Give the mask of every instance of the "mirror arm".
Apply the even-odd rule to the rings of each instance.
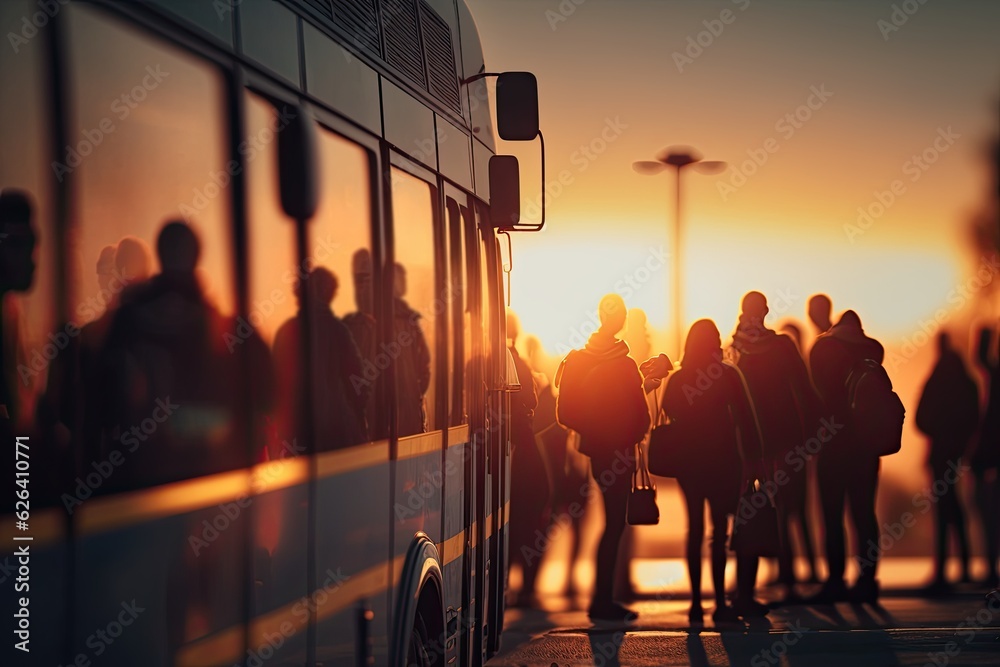
[[[499,77],[501,73],[489,73],[483,72],[461,80],[461,85],[467,85],[481,79],[491,77]]]
[[[544,226],[546,217],[546,193],[545,168],[545,161],[544,138],[540,129],[538,135],[540,145],[541,157],[541,178],[542,182],[541,205],[541,222],[525,225],[517,224],[510,228],[510,231],[527,232],[537,232],[542,230]]]

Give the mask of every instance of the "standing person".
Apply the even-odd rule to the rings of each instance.
[[[620,544],[615,579],[614,590],[617,597],[623,600],[634,600],[637,596],[636,588],[632,575],[630,564],[635,551],[636,531],[634,527],[626,525]],[[638,308],[629,308],[626,315],[626,322],[622,337],[629,347],[629,355],[638,365],[649,357],[651,349],[650,338],[647,325],[647,317],[644,311]],[[657,394],[650,392],[647,396],[647,404],[652,414],[655,410]]]
[[[794,559],[795,551],[792,541],[793,530],[797,528],[801,537],[802,553],[806,559],[809,570],[808,583],[819,583],[813,536],[813,532],[810,527],[811,522],[810,491],[815,485],[815,466],[811,458],[800,471],[789,471],[789,482],[786,495],[787,502],[786,529],[789,540],[788,546]],[[796,321],[788,320],[780,327],[779,332],[792,338],[805,364],[807,360],[802,328]]]
[[[406,269],[397,262],[394,267],[393,297],[394,333],[403,350],[396,362],[398,396],[397,415],[397,434],[401,437],[428,431],[428,417],[426,407],[425,395],[430,387],[431,375],[431,358],[420,320],[422,315],[410,306],[404,298],[407,292]]]
[[[599,307],[600,329],[590,337],[585,348],[569,352],[557,372],[555,383],[560,391],[557,401],[557,416],[561,424],[578,432],[581,436],[580,451],[591,458],[591,472],[600,489],[605,509],[606,525],[598,547],[595,585],[589,615],[592,620],[635,620],[638,615],[613,601],[614,574],[620,539],[625,526],[627,503],[635,464],[634,449],[649,428],[650,419],[643,389],[643,379],[634,360],[628,357],[628,345],[616,337],[625,325],[626,311],[623,299],[617,293],[602,297]]]
[[[520,332],[518,320],[512,312],[507,313],[508,348],[517,371],[519,390],[511,393],[511,479],[516,481],[511,485],[510,514],[510,560],[519,566],[522,574],[522,585],[515,602],[515,606],[532,607],[536,601],[535,586],[541,555],[533,546],[538,534],[544,534],[548,524],[551,501],[549,478],[544,460],[535,439],[534,426],[534,414],[539,402],[531,369],[516,350],[516,342]]]
[[[810,297],[808,304],[808,317],[818,335],[822,335],[831,329],[833,325],[831,320],[832,308],[832,303],[829,297],[824,294],[817,294]]]
[[[316,451],[338,449],[362,443],[369,440],[365,412],[369,387],[365,385],[355,386],[350,379],[362,373],[361,356],[348,328],[331,308],[339,287],[338,278],[327,268],[320,266],[310,271],[307,280],[295,285],[299,312],[280,326],[275,336],[273,352],[279,389],[279,435],[290,440],[300,429],[303,372],[301,354],[303,311],[309,305],[310,346],[309,359],[312,368],[312,388],[314,440]],[[308,299],[303,289],[308,289]]]
[[[792,339],[765,327],[764,320],[769,311],[765,296],[753,290],[743,297],[737,329],[734,333],[731,354],[737,366],[744,374],[761,430],[763,475],[770,478],[790,453],[820,427],[817,421],[818,400],[809,381],[807,369]],[[791,503],[788,491],[806,482],[802,480],[785,485],[775,498],[779,521],[779,581],[786,587],[786,601],[796,600],[794,566],[790,544],[786,531]],[[752,597],[759,560],[754,557],[738,558],[738,567],[745,570],[743,577],[738,574],[739,590],[737,610],[751,615],[767,613]],[[797,471],[784,471],[790,477],[805,476],[803,468]]]
[[[736,512],[743,481],[748,475],[741,457],[741,445],[752,461],[758,460],[760,444],[752,408],[737,370],[722,361],[721,335],[713,321],[704,319],[693,323],[686,340],[681,368],[671,376],[664,393],[663,410],[671,421],[684,425],[684,433],[693,436],[690,442],[684,442],[689,448],[687,472],[678,479],[687,510],[688,527],[686,553],[691,592],[690,621],[700,623],[703,616],[701,601],[702,546],[704,535],[704,506],[707,501],[712,524],[711,541],[711,570],[716,605],[712,617],[716,623],[737,620],[738,613],[725,602],[725,577],[728,516]],[[698,380],[707,376],[716,379],[706,386]]]
[[[973,435],[978,427],[979,415],[979,397],[977,385],[969,374],[961,357],[951,346],[948,334],[943,332],[938,337],[938,360],[922,391],[916,414],[916,425],[930,440],[928,461],[932,483],[936,480],[947,480],[948,470],[960,470],[960,462]],[[936,511],[935,570],[934,578],[926,592],[933,594],[947,593],[949,587],[946,577],[947,547],[949,528],[953,532],[958,543],[963,584],[969,582],[969,547],[966,533],[964,512],[956,485],[951,483],[935,504]]]
[[[878,341],[865,335],[859,316],[849,309],[830,330],[818,338],[809,355],[813,380],[827,411],[833,415],[832,421],[842,425],[842,431],[818,454],[818,478],[825,532],[825,548],[828,567],[828,578],[819,593],[809,600],[822,605],[850,599],[859,602],[875,602],[878,596],[877,570],[878,553],[874,553],[874,563],[860,563],[861,551],[871,544],[879,545],[879,529],[875,512],[875,504],[880,463],[878,454],[863,450],[857,443],[858,437],[849,420],[850,411],[847,382],[852,371],[861,361],[869,359],[881,364],[884,358],[884,348]],[[859,551],[860,575],[853,590],[847,590],[844,580],[846,554],[845,547],[845,501],[849,504]]]
[[[988,327],[984,327],[979,331],[977,362],[985,377],[987,394],[984,413],[975,449],[970,462],[975,482],[975,500],[983,529],[988,563],[986,586],[995,588],[1000,582],[998,575],[998,561],[1000,557],[1000,361],[991,356],[991,340],[994,332]],[[1000,354],[1000,338],[996,350]]]

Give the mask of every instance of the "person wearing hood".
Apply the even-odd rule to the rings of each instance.
[[[788,479],[775,498],[779,520],[779,581],[786,587],[786,601],[797,600],[791,542],[787,534],[794,490],[807,483],[807,468],[786,465],[791,453],[819,430],[818,399],[809,381],[808,370],[793,340],[768,328],[763,322],[769,311],[766,298],[761,292],[751,291],[743,297],[738,323],[729,352],[732,359],[744,375],[757,415],[762,441],[762,474],[769,478],[781,470]],[[741,565],[748,570],[741,579],[750,587],[743,591],[742,598],[750,597],[757,570],[757,558],[738,559],[738,570]]]
[[[876,573],[879,556],[878,549],[871,550],[868,545],[878,545],[879,531],[875,507],[880,462],[877,454],[859,450],[854,444],[857,440],[849,420],[850,411],[847,382],[852,370],[861,361],[870,359],[881,364],[884,359],[884,348],[878,341],[865,335],[859,316],[852,310],[847,310],[830,330],[819,337],[810,352],[810,365],[813,382],[833,422],[842,425],[842,429],[818,454],[818,479],[824,526],[828,578],[818,594],[810,600],[815,603],[826,604],[846,600],[861,602],[874,602],[878,596]],[[844,580],[846,554],[844,527],[845,501],[849,504],[857,540],[860,575],[854,588],[848,592]],[[871,561],[861,559],[866,550],[870,551]]]
[[[946,474],[951,469],[958,468],[967,446],[978,427],[979,415],[979,401],[978,386],[969,374],[961,357],[952,347],[947,333],[943,332],[938,335],[938,360],[922,391],[916,414],[916,425],[930,440],[928,463],[933,480],[948,480]],[[954,485],[949,485],[936,503],[935,576],[928,588],[929,593],[945,593],[949,588],[945,573],[949,527],[954,532],[958,545],[961,562],[962,582],[969,582],[969,547],[966,531],[964,514],[958,492]]]
[[[627,504],[635,465],[634,448],[643,438],[651,423],[643,388],[643,379],[626,343],[615,336],[625,327],[626,309],[623,299],[617,293],[602,297],[599,307],[600,328],[590,338],[584,349],[570,352],[557,370],[555,383],[560,392],[556,406],[559,423],[580,433],[580,452],[590,457],[592,474],[601,492],[605,510],[606,525],[598,547],[595,586],[589,614],[592,619],[635,620],[638,615],[613,601],[613,592],[615,569],[620,539],[625,528]]]

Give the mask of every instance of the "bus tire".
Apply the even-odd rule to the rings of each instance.
[[[394,658],[389,662],[395,667],[444,667],[446,660],[443,583],[440,560],[436,546],[426,535],[419,532],[408,550],[399,585],[393,636]]]

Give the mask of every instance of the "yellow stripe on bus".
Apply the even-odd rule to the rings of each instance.
[[[436,431],[430,433],[407,437],[398,441],[397,460],[401,460],[415,457],[430,453],[440,452],[442,448],[442,431]]]
[[[442,566],[446,566],[463,555],[465,546],[465,531],[463,530],[457,534],[446,540],[438,546],[438,549],[442,563]]]
[[[448,442],[448,447],[466,443],[469,441],[469,428],[468,424],[458,426],[449,428],[447,432]]]
[[[331,616],[348,608],[358,601],[384,592],[390,585],[388,563],[384,562],[338,581],[332,581],[311,595],[255,618],[250,623],[250,651],[257,654],[268,645],[268,638],[279,636],[287,639],[303,631],[308,623],[308,608],[315,608],[316,620],[320,622]],[[234,626],[181,648],[175,661],[177,667],[205,667],[238,661],[243,657],[244,645],[243,627]],[[395,559],[401,569],[404,555]],[[396,571],[395,561],[392,570]]]
[[[192,511],[213,505],[225,503],[253,493],[263,493],[305,482],[308,477],[307,459],[302,458],[287,458],[259,464],[252,467],[147,489],[87,500],[78,510],[80,534],[85,536],[122,528],[144,522]]]
[[[311,595],[255,618],[250,621],[250,650],[256,652],[267,644],[267,638],[278,636],[288,638],[304,630],[308,620],[307,608],[315,606],[317,623],[341,612],[360,600],[380,594],[391,586],[390,574],[393,582],[401,578],[406,556],[402,554],[389,562],[384,562],[318,589]],[[182,648],[175,662],[176,667],[202,667],[238,661],[243,657],[244,647],[243,627],[233,626],[213,635],[196,641]],[[465,552],[465,529],[437,545],[443,567],[460,558]],[[486,518],[487,539],[493,534],[493,513]],[[472,525],[472,547],[476,546],[478,525],[476,521]],[[508,502],[503,508],[504,513],[510,508]]]
[[[374,466],[381,463],[387,463],[389,459],[389,444],[387,439],[373,443],[368,443],[344,449],[322,453],[316,456],[317,478],[324,478]]]

